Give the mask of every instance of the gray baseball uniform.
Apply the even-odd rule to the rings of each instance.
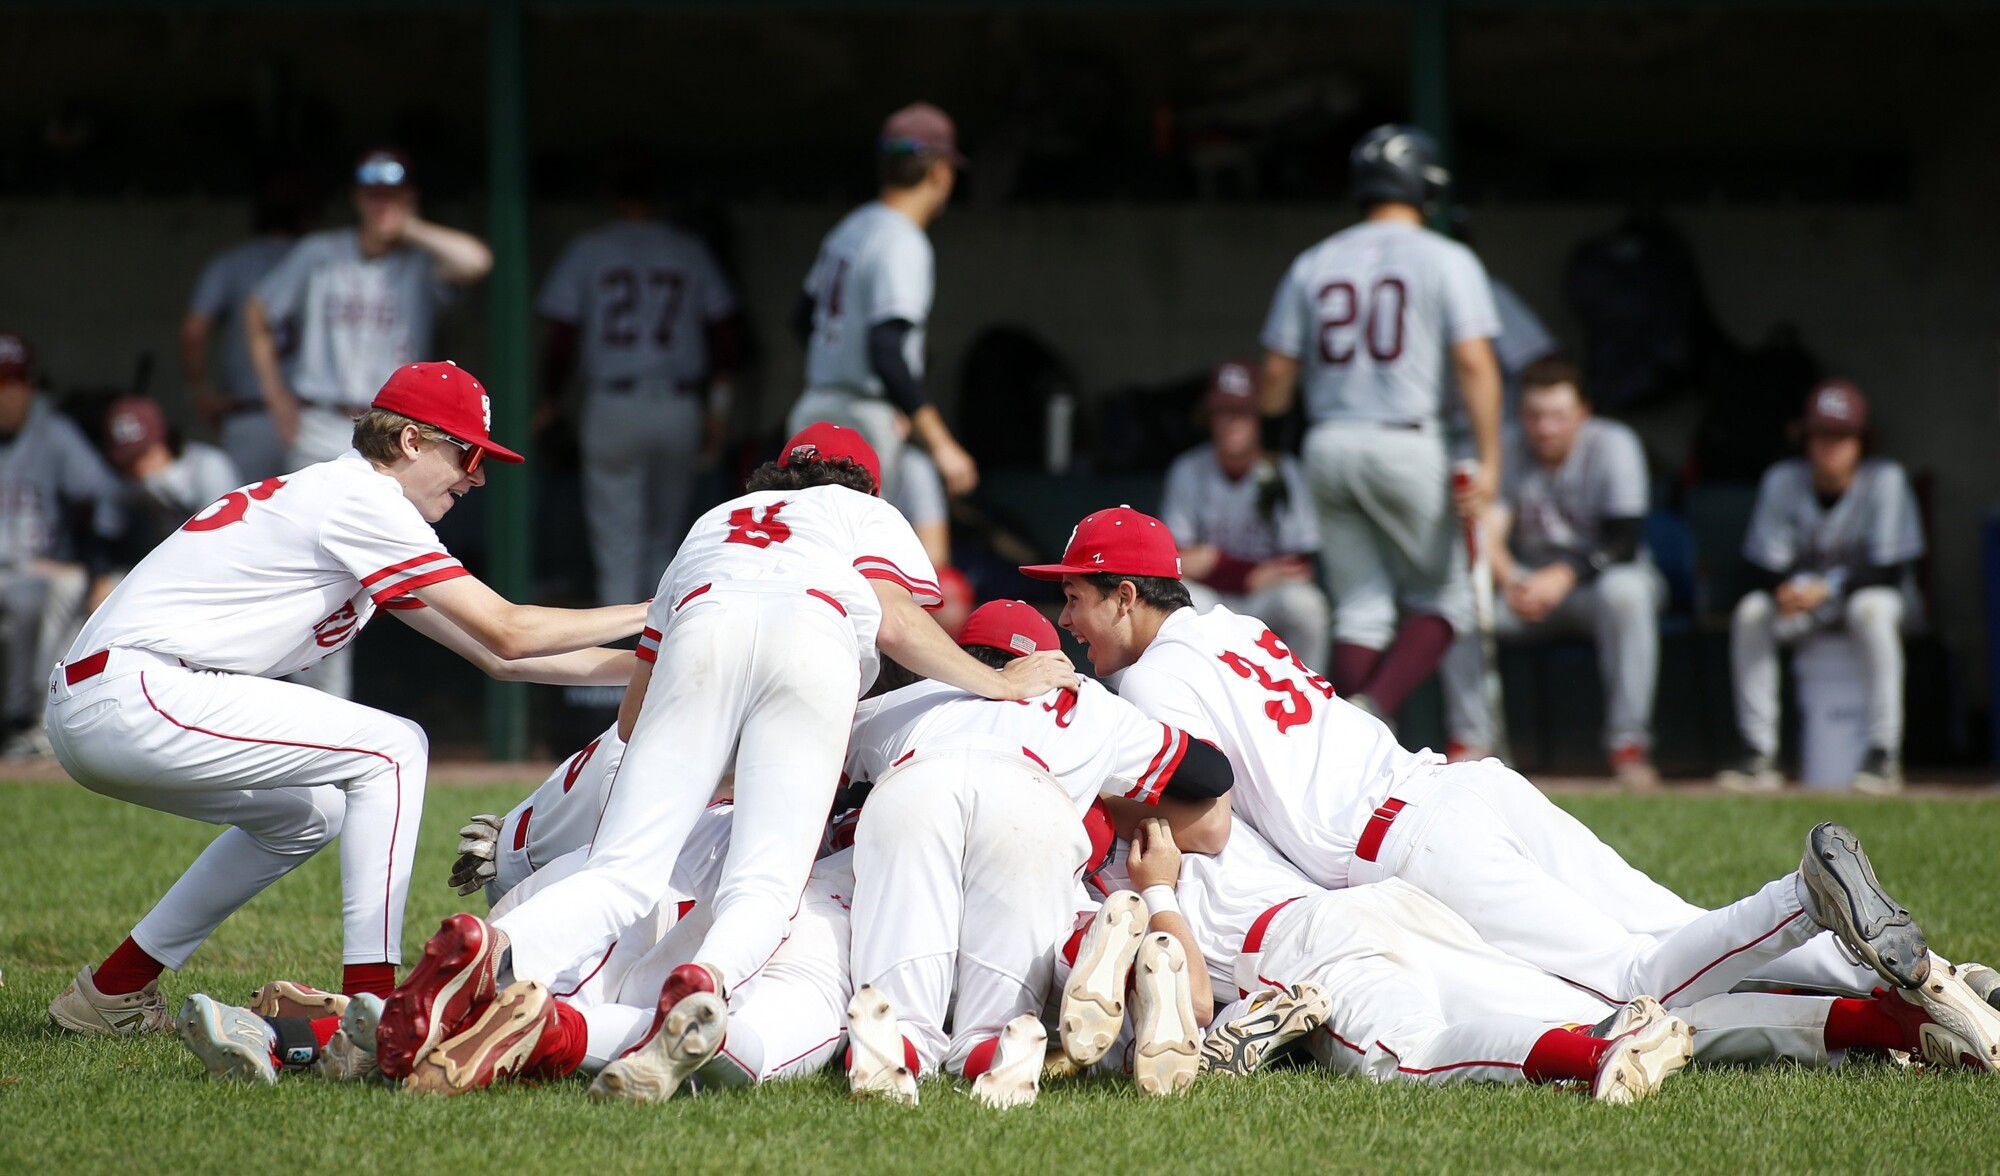
[[[657,583],[684,535],[703,433],[702,389],[710,374],[708,326],[736,312],[736,298],[707,247],[691,235],[657,222],[620,219],[578,236],[564,249],[540,290],[537,309],[548,318],[578,327],[586,388],[579,438],[584,457],[585,506],[601,604],[642,600]]]
[[[214,256],[202,270],[190,300],[189,310],[207,316],[217,329],[217,342],[210,352],[214,387],[234,406],[221,425],[221,444],[246,481],[258,481],[287,471],[286,451],[266,410],[249,350],[241,312],[242,303],[295,246],[290,238],[263,236],[237,244]],[[273,318],[272,325],[281,364],[289,363],[296,338],[289,319]]]
[[[1604,520],[1642,518],[1649,510],[1649,483],[1644,448],[1634,432],[1623,423],[1594,417],[1584,422],[1563,464],[1552,469],[1538,462],[1517,439],[1504,461],[1501,502],[1512,518],[1507,544],[1522,572],[1532,571],[1563,560],[1586,569],[1601,546]],[[1581,634],[1595,638],[1605,699],[1604,743],[1608,750],[1631,744],[1648,749],[1658,661],[1658,613],[1666,598],[1665,582],[1642,549],[1636,559],[1581,572],[1579,584],[1544,620],[1529,624],[1496,599],[1495,630],[1504,637],[1537,640],[1558,634]],[[1493,747],[1491,718],[1482,686],[1481,653],[1475,635],[1460,635],[1445,665],[1444,679],[1448,729],[1455,742],[1484,749]]]
[[[1182,548],[1212,544],[1230,559],[1254,563],[1285,555],[1309,555],[1319,549],[1318,527],[1303,471],[1294,457],[1279,456],[1271,473],[1283,481],[1285,499],[1268,516],[1258,507],[1266,475],[1255,470],[1234,481],[1223,472],[1211,444],[1203,444],[1179,456],[1167,471],[1160,516]],[[1325,665],[1330,618],[1327,600],[1316,585],[1303,581],[1281,582],[1255,592],[1227,591],[1192,579],[1185,581],[1198,611],[1205,612],[1219,603],[1234,612],[1263,619],[1310,667]]]
[[[794,432],[818,419],[858,428],[879,453],[886,481],[893,482],[898,453],[904,444],[894,429],[895,406],[885,398],[883,385],[869,361],[868,330],[878,323],[900,319],[913,324],[904,341],[904,357],[913,376],[921,380],[924,370],[925,331],[934,296],[934,254],[926,232],[906,216],[877,200],[852,211],[827,235],[803,286],[815,305],[806,358],[806,390],[792,411],[787,427]]]
[[[1732,624],[1732,660],[1739,727],[1746,743],[1756,752],[1775,753],[1778,742],[1778,648],[1820,629],[1843,628],[1859,645],[1869,694],[1869,745],[1899,753],[1903,730],[1903,625],[1916,611],[1915,585],[1906,572],[1896,583],[1851,587],[1848,579],[1866,569],[1904,565],[1924,555],[1925,543],[1914,493],[1900,464],[1887,459],[1867,458],[1860,463],[1851,486],[1835,503],[1823,504],[1813,489],[1810,465],[1801,457],[1777,463],[1764,475],[1744,543],[1744,558],[1767,572],[1819,578],[1831,589],[1826,603],[1813,613],[1781,618],[1771,593],[1753,590],[1737,605]]]
[[[948,505],[945,487],[935,464],[925,452],[907,444],[900,452],[896,475],[891,480],[894,488],[888,499],[915,529],[948,521]]]
[[[1418,226],[1392,221],[1363,221],[1302,252],[1279,284],[1261,338],[1268,350],[1299,361],[1302,392],[1311,429],[1304,445],[1305,468],[1317,504],[1329,591],[1335,603],[1335,641],[1380,650],[1395,633],[1398,607],[1442,616],[1462,633],[1471,627],[1471,599],[1449,495],[1446,450],[1440,420],[1450,376],[1450,348],[1467,340],[1494,337],[1500,326],[1486,273],[1470,249]]]

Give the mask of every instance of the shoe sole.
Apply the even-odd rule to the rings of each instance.
[[[589,1098],[600,1101],[655,1102],[667,1099],[697,1070],[715,1056],[726,1036],[727,1008],[714,993],[696,991],[680,999],[667,1012],[657,1031],[637,1048],[604,1067],[588,1089]]]
[[[276,1066],[269,1060],[268,1047],[252,1047],[227,1037],[222,1025],[219,1005],[205,995],[195,994],[187,999],[175,1021],[176,1030],[184,1044],[202,1063],[212,1078],[220,1082],[239,1082],[262,1085],[275,1085],[277,1080]]]
[[[493,999],[470,1025],[421,1056],[402,1085],[408,1093],[453,1096],[489,1086],[521,1071],[550,1022],[553,1001],[544,985],[537,982],[514,983]]]
[[[1080,1067],[1088,1067],[1101,1060],[1114,1044],[1124,1025],[1126,985],[1147,924],[1144,901],[1136,892],[1122,891],[1107,897],[1080,945],[1078,958],[1064,989],[1059,1024],[1063,1051]]]
[[[1162,1096],[1180,1093],[1190,1086],[1198,1072],[1200,1032],[1193,1018],[1186,954],[1176,937],[1157,932],[1146,939],[1135,963],[1135,1046],[1133,1054],[1133,1076],[1141,1092]]]
[[[890,1001],[871,986],[862,986],[850,1001],[848,1008],[849,1040],[849,1065],[847,1071],[851,1095],[855,1099],[877,1098],[917,1105],[919,1099],[916,1078],[904,1060],[905,1046]]]
[[[698,992],[715,993],[713,975],[700,965],[690,963],[677,966],[669,974],[657,999],[655,1015],[644,1034],[638,1042],[624,1051],[619,1058],[635,1055],[648,1046],[661,1032],[673,1010],[686,998]],[[693,982],[698,976],[700,983]]]
[[[1002,1031],[990,1068],[973,1081],[971,1097],[995,1110],[1033,1104],[1038,1096],[1040,1075],[1047,1050],[1047,1031],[1035,1014],[1030,1013],[1014,1018]]]
[[[1654,997],[1642,996],[1626,1003],[1614,1017],[1602,1036],[1615,1039],[1644,1029],[1668,1016],[1663,1006]]]
[[[424,948],[422,958],[406,979],[387,999],[377,1030],[377,1063],[386,1077],[401,1078],[412,1074],[416,1062],[470,1014],[480,995],[481,982],[488,978],[487,958],[492,938],[485,924],[474,916],[462,914],[447,918]]]
[[[1821,911],[1834,921],[1830,930],[1862,961],[1892,984],[1908,989],[1921,985],[1929,973],[1929,954],[1925,938],[1909,911],[1884,891],[1855,835],[1843,826],[1829,822],[1816,826],[1809,835],[1807,853],[1800,870]]]
[[[260,987],[252,997],[248,1007],[260,1016],[275,1018],[301,1018],[316,1019],[344,1014],[351,1000],[345,995],[326,992],[285,980],[275,980]]]
[[[1286,1048],[1329,1020],[1332,1002],[1317,986],[1306,982],[1281,991],[1270,1002],[1231,1025],[1210,1028],[1201,1041],[1199,1072],[1246,1076],[1264,1068]],[[1247,1021],[1255,1021],[1256,1028],[1237,1028]]]
[[[1916,989],[1920,1004],[1934,1022],[1974,1048],[1961,1054],[1963,1061],[1988,1072],[2000,1071],[2000,1015],[1959,977],[1958,970],[1936,957],[1931,957],[1926,978]]]
[[[1593,1087],[1593,1096],[1599,1101],[1614,1105],[1628,1105],[1655,1094],[1664,1082],[1687,1065],[1693,1058],[1692,1033],[1685,1022],[1676,1017],[1664,1016],[1617,1040],[1602,1062]]]

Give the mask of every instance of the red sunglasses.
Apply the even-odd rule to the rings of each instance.
[[[462,462],[463,471],[468,475],[475,473],[482,466],[486,451],[482,447],[446,434],[443,439],[460,449],[463,455]]]

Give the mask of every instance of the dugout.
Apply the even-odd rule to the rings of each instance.
[[[366,142],[398,140],[421,159],[432,213],[489,237],[501,259],[494,277],[445,320],[440,344],[495,388],[498,435],[524,437],[532,356],[531,289],[565,237],[593,221],[592,159],[612,143],[641,140],[670,161],[669,197],[714,233],[743,292],[760,349],[739,426],[746,436],[780,419],[798,385],[799,357],[783,318],[820,232],[868,187],[867,142],[883,111],[922,95],[954,112],[976,169],[936,230],[940,293],[931,338],[934,394],[961,420],[958,372],[975,339],[995,324],[1020,325],[1064,358],[1086,410],[1183,381],[1216,359],[1249,350],[1275,279],[1295,251],[1351,218],[1339,192],[1345,144],[1372,122],[1410,117],[1445,135],[1481,255],[1572,348],[1583,341],[1563,283],[1576,244],[1615,228],[1637,207],[1657,212],[1686,239],[1717,328],[1747,355],[1785,339],[1874,395],[1884,447],[1929,479],[1931,613],[1946,662],[1941,706],[1964,716],[1984,695],[1979,518],[2000,493],[2000,470],[1987,456],[1996,423],[2000,170],[1987,127],[2000,87],[1984,60],[2000,39],[2000,4],[1745,2],[1723,5],[1418,0],[1254,5],[701,3],[116,3],[0,3],[0,38],[14,50],[0,140],[0,322],[33,338],[57,387],[128,386],[142,355],[153,356],[152,391],[185,421],[172,332],[201,259],[242,235],[254,164],[290,152],[335,172]],[[361,671],[450,745],[519,754],[544,720],[544,697],[490,686],[484,717],[469,705],[477,680],[442,654],[384,659],[380,634],[363,641]],[[450,517],[450,540],[511,595],[560,587],[566,525],[561,487],[524,475],[500,479]],[[1669,481],[1693,445],[1705,389],[1631,406]]]

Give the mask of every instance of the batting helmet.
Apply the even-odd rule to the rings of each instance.
[[[1450,180],[1450,172],[1439,163],[1440,151],[1432,137],[1413,126],[1389,124],[1368,131],[1355,146],[1349,159],[1353,197],[1358,203],[1399,202],[1427,208],[1437,204]]]

